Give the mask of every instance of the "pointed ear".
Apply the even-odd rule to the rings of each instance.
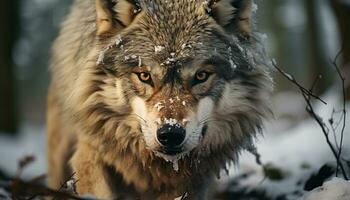
[[[249,37],[252,31],[252,0],[212,0],[211,7],[209,14],[216,20],[218,24],[222,26],[227,32],[239,35],[245,37]]]
[[[119,31],[131,24],[137,14],[141,11],[139,3],[135,0],[95,0],[96,4],[96,19],[97,35],[99,36],[110,33],[114,32]]]

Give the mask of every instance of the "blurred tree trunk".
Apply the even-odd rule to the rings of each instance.
[[[0,3],[0,96],[0,131],[11,132],[15,132],[17,128],[17,122],[15,94],[15,89],[14,66],[12,58],[12,52],[16,37],[17,30],[19,18],[18,16],[19,0],[1,0]]]
[[[257,15],[259,30],[263,33],[268,33],[269,38],[273,38],[272,42],[275,46],[270,49],[275,49],[271,53],[277,61],[279,66],[285,68],[283,69],[287,71],[298,77],[293,68],[287,68],[291,66],[289,60],[290,54],[285,53],[287,44],[289,38],[288,38],[286,33],[286,29],[282,23],[280,18],[276,17],[276,14],[270,14],[276,12],[268,12],[272,10],[275,11],[282,7],[284,2],[277,0],[271,0],[267,1],[255,1],[258,5],[258,10]],[[275,91],[284,91],[290,88],[290,82],[282,76],[278,76],[274,76],[274,81],[279,84],[275,84]]]
[[[343,64],[342,62],[344,76],[346,79],[346,90],[347,100],[350,100],[350,47],[350,4],[345,2],[349,1],[330,0],[330,4],[332,5],[335,15],[337,19],[340,35],[341,40],[341,44],[343,52],[342,51]]]
[[[307,15],[308,23],[308,27],[307,25],[309,36],[308,36],[310,43],[309,49],[310,61],[310,70],[309,75],[310,73],[310,79],[309,83],[312,82],[320,75],[323,77],[318,82],[315,89],[316,94],[320,94],[324,92],[332,83],[334,77],[330,76],[329,73],[330,63],[328,58],[325,54],[323,42],[324,38],[322,38],[322,30],[320,26],[321,22],[319,21],[321,20],[320,13],[317,6],[320,0],[305,0],[306,6]]]

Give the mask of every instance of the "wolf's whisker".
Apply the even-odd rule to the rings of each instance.
[[[142,120],[147,124],[147,120],[146,120],[139,115],[135,113],[130,114],[133,115],[135,115],[136,116]]]

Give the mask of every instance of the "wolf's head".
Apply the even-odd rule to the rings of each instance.
[[[97,20],[96,28],[98,53],[95,55],[97,63],[94,68],[93,90],[89,90],[90,106],[90,116],[94,116],[96,129],[115,130],[117,137],[123,142],[122,136],[135,138],[144,142],[148,149],[161,155],[171,157],[189,152],[198,155],[209,155],[214,152],[231,153],[241,148],[244,142],[252,137],[260,127],[262,119],[268,112],[267,100],[272,88],[272,84],[267,68],[254,49],[256,48],[251,30],[251,0],[223,0],[219,1],[199,0],[142,0],[138,1],[128,0],[96,0]],[[116,127],[111,124],[119,124],[116,129],[105,127]]]

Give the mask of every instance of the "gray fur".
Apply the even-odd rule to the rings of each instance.
[[[247,143],[251,143],[256,134],[262,129],[262,119],[271,114],[269,108],[269,98],[273,86],[265,56],[252,32],[248,37],[239,32],[237,18],[242,11],[232,6],[227,12],[231,16],[225,16],[225,25],[220,24],[220,19],[215,18],[215,6],[212,13],[208,13],[203,0],[144,0],[139,2],[132,22],[126,26],[106,35],[96,36],[96,15],[93,0],[76,0],[55,44],[52,62],[52,79],[50,94],[65,125],[71,127],[77,143],[77,150],[72,162],[73,170],[79,170],[80,146],[87,143],[96,154],[103,169],[107,166],[108,170],[103,170],[114,184],[109,184],[109,197],[122,197],[117,188],[127,188],[131,195],[149,199],[172,199],[188,191],[190,199],[201,199],[213,176],[218,174],[229,163],[237,161],[237,156]],[[166,101],[176,96],[189,101],[183,112],[195,111],[201,99],[208,97],[216,104],[211,117],[204,122],[207,129],[200,142],[190,151],[188,156],[179,161],[180,172],[174,172],[171,164],[156,156],[153,147],[146,143],[142,131],[142,119],[134,114],[131,103],[135,97],[143,98],[150,110],[160,101]],[[134,69],[141,66],[148,66],[152,74],[159,78],[160,89],[155,93],[151,86],[133,83]],[[201,65],[212,65],[215,74],[208,85],[191,86],[191,78]],[[167,108],[158,113],[166,116],[182,118],[181,114]],[[225,5],[236,5],[239,1],[222,0]],[[190,86],[191,95],[184,95],[188,91]],[[221,9],[218,1],[216,6]]]

